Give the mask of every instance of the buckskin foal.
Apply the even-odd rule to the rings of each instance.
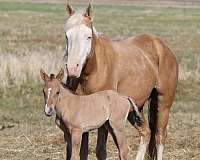
[[[166,128],[168,123],[169,113],[175,94],[178,76],[178,67],[176,59],[172,51],[168,48],[166,44],[157,37],[152,35],[145,34],[118,41],[112,41],[107,37],[98,33],[93,26],[91,15],[91,5],[88,6],[85,13],[78,13],[69,5],[67,5],[67,11],[70,15],[65,25],[66,41],[66,53],[64,57],[68,74],[68,84],[72,90],[76,90],[77,93],[88,94],[103,90],[115,90],[120,93],[131,97],[135,100],[141,111],[143,114],[143,107],[146,101],[149,101],[149,123],[145,120],[143,125],[140,128],[141,141],[136,159],[139,160],[143,160],[145,155],[146,149],[148,148],[150,159],[156,159],[161,160],[163,153],[166,136]],[[103,127],[98,130],[98,136],[96,152],[97,158],[100,160],[106,160],[106,144],[108,131]],[[81,154],[81,159],[87,159],[88,149],[88,134],[83,135]],[[133,121],[128,118],[131,123]],[[77,81],[77,84],[72,83]]]
[[[132,118],[136,123],[139,127],[142,123],[141,119],[140,114],[137,107],[132,100],[128,97],[120,95],[117,92],[110,90],[98,92],[90,95],[76,95],[66,88],[65,89],[61,81],[64,76],[64,71],[62,68],[56,77],[52,73],[50,77],[41,69],[41,78],[45,81],[45,86],[43,91],[45,100],[45,113],[47,116],[51,116],[56,112],[56,123],[64,132],[67,145],[71,145],[72,151],[71,160],[79,160],[79,151],[81,142],[82,134],[91,130],[96,129],[100,127],[105,123],[106,128],[110,131],[117,146],[119,151],[119,156],[121,160],[127,160],[128,156],[128,148],[125,141],[125,135],[124,126],[129,112],[131,109],[135,113]]]

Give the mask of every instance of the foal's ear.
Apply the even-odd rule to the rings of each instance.
[[[44,79],[42,80],[47,81],[49,78],[49,76],[45,73],[43,69],[40,69],[40,73],[41,79]]]
[[[61,69],[57,75],[56,78],[57,80],[62,81],[62,80],[64,77],[64,69],[62,67]]]
[[[91,18],[92,16],[92,7],[90,2],[89,4],[84,15],[86,17],[87,17]]]
[[[75,13],[75,11],[69,3],[66,4],[66,9],[67,13],[71,16]]]

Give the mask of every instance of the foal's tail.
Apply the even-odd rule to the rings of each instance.
[[[139,126],[140,126],[144,123],[141,116],[137,106],[130,97],[126,98],[128,99],[130,103],[133,110],[133,118],[135,123]]]

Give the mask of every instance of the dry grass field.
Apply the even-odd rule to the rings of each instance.
[[[64,145],[61,131],[55,126],[53,118],[46,118],[43,112],[42,82],[39,78],[39,70],[41,67],[50,72],[56,72],[62,65],[62,59],[64,52],[65,41],[64,30],[64,23],[67,17],[62,3],[38,3],[42,1],[36,1],[33,3],[24,3],[29,1],[10,0],[4,1],[0,0],[0,160],[49,160],[64,159],[65,153]],[[166,160],[200,160],[200,47],[200,10],[192,8],[176,8],[154,7],[130,5],[94,5],[94,23],[97,30],[115,39],[123,38],[142,33],[151,33],[160,36],[170,47],[176,55],[179,64],[180,72],[176,98],[170,116],[168,137],[164,156]],[[131,159],[135,158],[139,141],[139,137],[136,130],[127,123],[127,138],[131,151],[130,155]],[[117,151],[113,143],[111,138],[109,138],[108,147],[108,159],[112,160],[117,159]],[[95,153],[96,135],[94,131],[90,137],[90,154],[89,159],[95,159]],[[76,5],[75,8],[79,10],[84,5]]]

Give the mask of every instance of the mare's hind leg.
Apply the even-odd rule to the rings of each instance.
[[[106,146],[108,134],[108,130],[106,129],[104,125],[98,129],[97,145],[96,148],[96,156],[98,160],[106,160],[107,156]]]
[[[117,124],[111,121],[108,122],[110,123],[106,125],[113,138],[114,141],[118,149],[119,153],[120,160],[127,160],[128,158],[129,149],[126,143],[125,132],[125,128],[123,122],[121,124],[120,122],[118,123]]]
[[[133,118],[134,117],[133,112],[130,112],[128,116],[128,119],[131,124],[137,129],[139,133],[141,138],[140,139],[140,143],[138,151],[136,158],[136,160],[144,160],[146,151],[147,150],[150,139],[151,134],[149,126],[144,116],[143,111],[142,109],[141,113],[142,117],[144,123],[143,123],[139,126],[136,124]]]
[[[168,96],[166,96],[162,94],[158,94],[158,101],[157,118],[157,124],[156,129],[157,127],[156,136],[156,142],[157,156],[157,160],[162,160],[164,147],[166,138],[167,136],[167,127],[169,116],[170,109],[172,104],[172,100],[169,99]]]
[[[177,68],[174,68],[174,72],[171,72],[167,74],[165,72],[161,73],[160,74],[160,79],[156,88],[157,92],[157,114],[156,133],[156,137],[155,135],[156,140],[157,158],[157,160],[162,160],[164,147],[166,138],[167,136],[167,127],[169,116],[170,109],[172,105],[175,94],[177,82],[177,71],[176,73]]]

